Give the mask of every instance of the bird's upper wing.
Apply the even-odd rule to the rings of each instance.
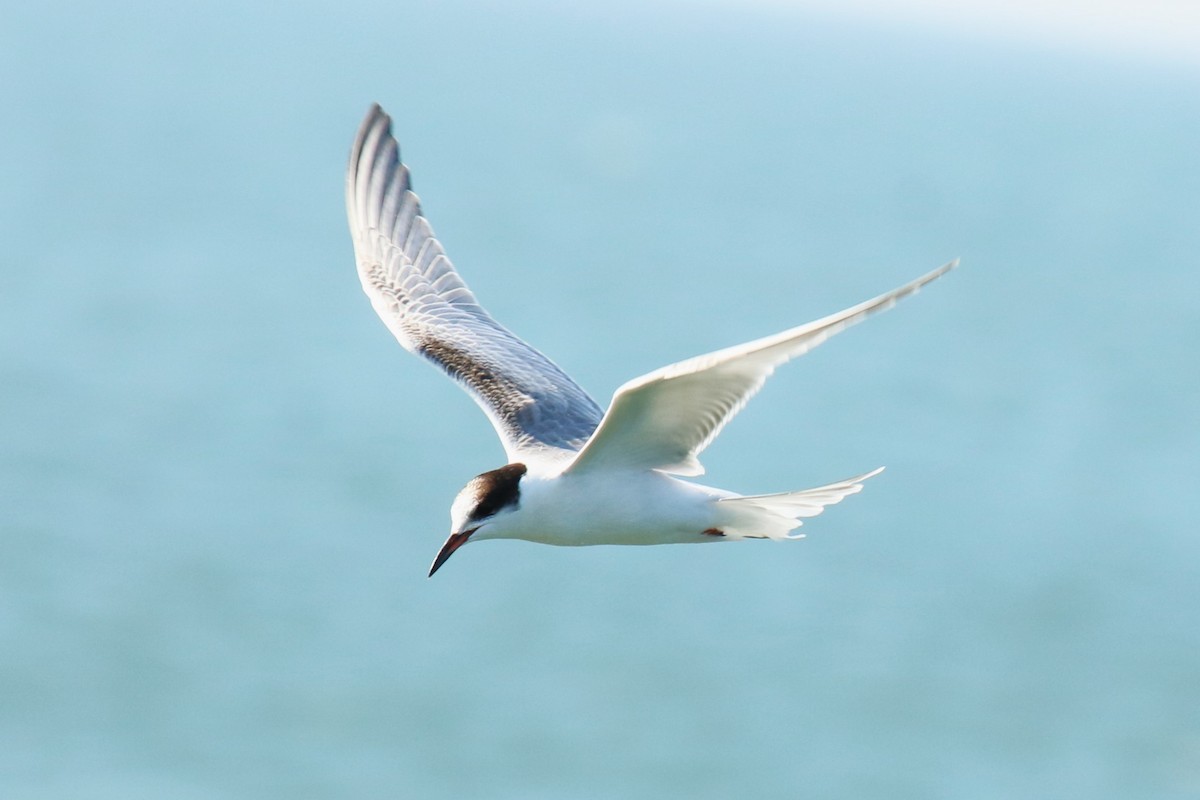
[[[346,188],[347,211],[361,282],[377,313],[405,349],[427,358],[463,385],[488,415],[511,461],[541,457],[556,460],[572,457],[593,432],[601,417],[600,408],[582,389],[546,357],[499,324],[480,305],[455,270],[421,211],[420,200],[411,188],[409,169],[401,162],[388,115],[376,104],[369,110],[356,137],[349,160]]]
[[[673,364],[626,383],[618,389],[597,430],[563,473],[578,473],[593,469],[655,469],[686,476],[700,475],[704,471],[697,456],[765,382],[777,366],[816,347],[836,333],[874,313],[890,308],[898,301],[958,265],[957,259],[891,292],[819,320],[771,336]]]

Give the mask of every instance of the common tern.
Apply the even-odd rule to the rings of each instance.
[[[554,363],[492,318],[459,276],[423,214],[386,113],[373,104],[360,127],[350,155],[346,187],[348,217],[361,283],[377,314],[406,349],[429,360],[463,386],[488,416],[501,439],[509,464],[474,477],[458,494],[451,508],[451,532],[428,571],[431,577],[455,551],[471,541],[505,538],[568,546],[611,544],[636,545],[713,542],[751,538],[794,539],[803,520],[861,490],[863,482],[883,468],[816,488],[772,494],[743,495],[681,479],[704,474],[698,456],[781,364],[808,351],[849,326],[890,307],[957,265],[957,259],[881,296],[799,327],[667,366],[621,385],[605,412]]]

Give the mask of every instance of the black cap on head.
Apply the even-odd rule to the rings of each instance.
[[[469,520],[481,520],[493,515],[506,506],[516,506],[519,502],[520,491],[519,486],[520,479],[527,471],[527,467],[521,463],[513,463],[492,471],[483,473],[472,480],[471,484],[475,492],[475,505],[469,516]]]

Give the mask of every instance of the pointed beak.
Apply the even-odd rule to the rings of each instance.
[[[431,578],[452,554],[469,540],[469,537],[479,528],[473,528],[459,533],[455,533],[450,535],[442,547],[434,561],[429,572]]]

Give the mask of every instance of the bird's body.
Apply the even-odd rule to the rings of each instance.
[[[679,479],[661,472],[616,471],[597,475],[567,476],[542,476],[527,474],[520,482],[520,514],[508,515],[480,528],[475,538],[513,538],[554,545],[576,546],[605,544],[638,545],[718,541],[720,537],[703,531],[716,529],[718,517],[716,499],[733,494]]]
[[[432,565],[431,576],[454,551],[471,540],[506,538],[569,546],[609,544],[632,545],[711,542],[747,538],[790,539],[802,520],[862,489],[862,482],[880,470],[817,488],[776,494],[746,496],[681,479],[704,473],[697,456],[782,363],[812,349],[846,327],[889,307],[955,266],[955,261],[888,293],[819,320],[774,335],[664,367],[620,386],[605,412],[555,364],[494,320],[481,306],[454,269],[422,213],[385,113],[376,105],[368,113],[352,149],[347,179],[347,208],[361,281],[377,313],[405,348],[428,359],[465,387],[490,418],[504,445],[510,463],[475,477],[459,494],[452,507],[452,532]]]

